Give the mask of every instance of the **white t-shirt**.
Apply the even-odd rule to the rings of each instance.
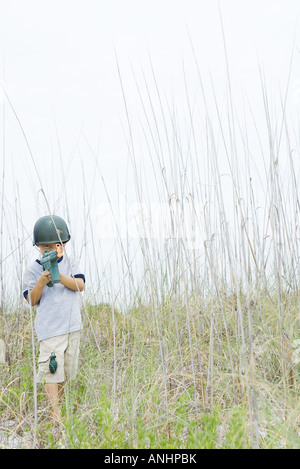
[[[80,330],[82,325],[80,309],[80,303],[79,292],[72,290],[59,283],[49,287],[45,284],[40,301],[36,304],[37,312],[35,319],[35,330],[39,341],[52,337]],[[23,278],[23,294],[26,299],[29,289],[32,290],[43,271],[43,267],[37,258],[28,268],[28,273],[25,272]],[[76,278],[81,278],[85,281],[85,277],[82,273],[77,260],[69,256],[68,257],[62,256],[58,261],[59,270],[62,274]]]

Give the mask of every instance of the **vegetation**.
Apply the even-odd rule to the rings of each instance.
[[[125,175],[110,189],[98,154],[83,133],[77,139],[76,148],[67,162],[62,156],[59,139],[48,168],[41,171],[25,137],[25,143],[37,177],[32,183],[34,198],[29,207],[38,206],[41,214],[55,212],[67,218],[72,236],[68,249],[82,262],[87,279],[87,289],[82,299],[84,328],[82,333],[80,367],[76,381],[66,392],[63,407],[65,426],[59,430],[49,423],[44,394],[34,384],[33,373],[38,347],[33,331],[34,311],[28,310],[20,296],[22,276],[26,271],[30,251],[25,249],[31,227],[23,218],[22,187],[4,184],[10,168],[3,157],[2,175],[1,246],[1,334],[6,345],[7,361],[0,365],[0,443],[2,447],[83,448],[300,448],[299,337],[299,142],[288,113],[289,80],[277,107],[271,106],[268,89],[261,70],[261,98],[258,107],[234,102],[231,91],[230,70],[227,62],[227,80],[222,90],[216,90],[210,76],[207,90],[194,50],[196,83],[188,84],[184,73],[184,104],[166,100],[159,89],[151,58],[148,71],[142,71],[141,79],[133,73],[137,93],[131,110],[120,68],[117,63],[124,103],[126,152],[129,156]],[[107,232],[101,210],[104,197],[111,230]],[[107,257],[107,239],[113,242]]]
[[[287,332],[276,327],[276,317],[272,316],[272,308],[256,298],[251,307],[254,334],[251,355],[247,352],[244,360],[240,350],[238,321],[235,298],[223,296],[222,303],[227,319],[227,332],[224,326],[220,309],[215,307],[214,322],[211,326],[211,299],[207,302],[197,299],[191,303],[188,324],[185,304],[168,301],[156,308],[156,318],[151,307],[140,304],[125,315],[111,309],[109,305],[86,305],[86,311],[89,315],[90,324],[86,324],[82,336],[80,367],[76,383],[67,390],[62,406],[66,425],[60,434],[50,422],[42,389],[38,388],[37,434],[36,443],[39,448],[172,448],[299,448],[299,364],[293,363],[295,353],[290,335],[298,301],[296,297],[286,296],[284,316]],[[2,447],[32,447],[34,418],[32,354],[30,324],[25,313],[22,317],[11,315],[6,326],[10,328],[7,363],[1,365],[1,393],[0,414]],[[247,322],[246,308],[243,304],[243,320]]]

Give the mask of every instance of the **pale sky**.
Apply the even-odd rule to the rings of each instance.
[[[300,34],[299,30],[300,6],[299,0],[158,0],[141,0],[0,0],[0,79],[20,121],[29,143],[44,188],[52,208],[65,209],[59,205],[59,196],[64,189],[60,171],[60,150],[66,175],[65,185],[75,228],[80,222],[75,220],[78,204],[83,198],[80,188],[82,183],[83,173],[88,185],[87,196],[91,193],[91,186],[95,172],[95,159],[89,148],[95,153],[99,150],[99,162],[106,186],[112,199],[125,188],[128,168],[128,129],[117,63],[120,71],[129,115],[138,146],[143,138],[136,124],[144,113],[137,89],[137,82],[149,114],[151,109],[146,95],[156,96],[149,57],[152,62],[158,87],[164,100],[179,109],[186,105],[186,86],[192,101],[202,100],[194,52],[207,93],[208,105],[214,107],[211,85],[211,79],[218,98],[223,102],[226,85],[226,66],[220,16],[221,11],[226,41],[233,96],[238,106],[246,97],[255,109],[261,99],[259,68],[263,71],[270,95],[276,106],[280,108],[279,91],[285,93],[293,47],[295,41],[293,64],[290,78],[288,106],[291,113],[297,115],[300,103]],[[35,170],[18,123],[3,93],[0,95],[1,127],[5,129],[4,147],[2,131],[0,169],[2,174],[5,147],[5,186],[6,212],[10,212],[10,230],[14,229],[14,205],[17,197],[26,230],[30,231],[35,220],[46,209]],[[99,204],[108,202],[99,173],[93,191]],[[145,158],[143,150],[137,158]]]
[[[108,140],[108,146],[115,138],[115,130],[119,117],[123,112],[121,91],[116,68],[115,49],[119,60],[125,88],[128,94],[134,88],[131,66],[139,73],[140,67],[148,67],[148,52],[150,53],[161,89],[167,92],[174,89],[174,93],[180,94],[183,59],[187,70],[191,70],[190,79],[192,83],[196,76],[189,33],[204,77],[210,70],[217,87],[225,77],[225,64],[218,4],[217,0],[130,0],[125,2],[121,0],[104,1],[100,0],[0,0],[0,76],[5,73],[5,83],[6,89],[20,116],[36,154],[47,153],[49,128],[55,117],[60,132],[64,133],[64,147],[67,152],[85,120],[85,132],[92,138],[98,135],[101,127]],[[276,87],[278,83],[285,85],[294,35],[300,51],[300,41],[297,26],[300,10],[299,1],[295,0],[220,0],[231,72],[238,91],[241,87],[249,93],[253,93],[253,80],[257,79],[258,59],[262,65],[270,82]],[[297,72],[291,86],[298,87]],[[295,58],[295,67],[299,66],[300,56]],[[116,153],[113,159],[119,160]]]

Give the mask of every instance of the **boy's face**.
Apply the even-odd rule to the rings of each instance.
[[[39,249],[42,255],[43,255],[46,250],[50,251],[54,251],[57,250],[58,247],[61,247],[61,244],[59,243],[47,243],[49,244],[37,245],[37,246]]]

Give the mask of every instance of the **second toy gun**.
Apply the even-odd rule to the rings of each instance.
[[[60,275],[57,262],[57,259],[62,256],[61,252],[57,249],[58,250],[52,251],[45,250],[45,251],[40,262],[43,267],[43,270],[49,270],[51,278],[51,281],[47,283],[48,288],[49,287],[53,287],[54,284],[60,282]]]

